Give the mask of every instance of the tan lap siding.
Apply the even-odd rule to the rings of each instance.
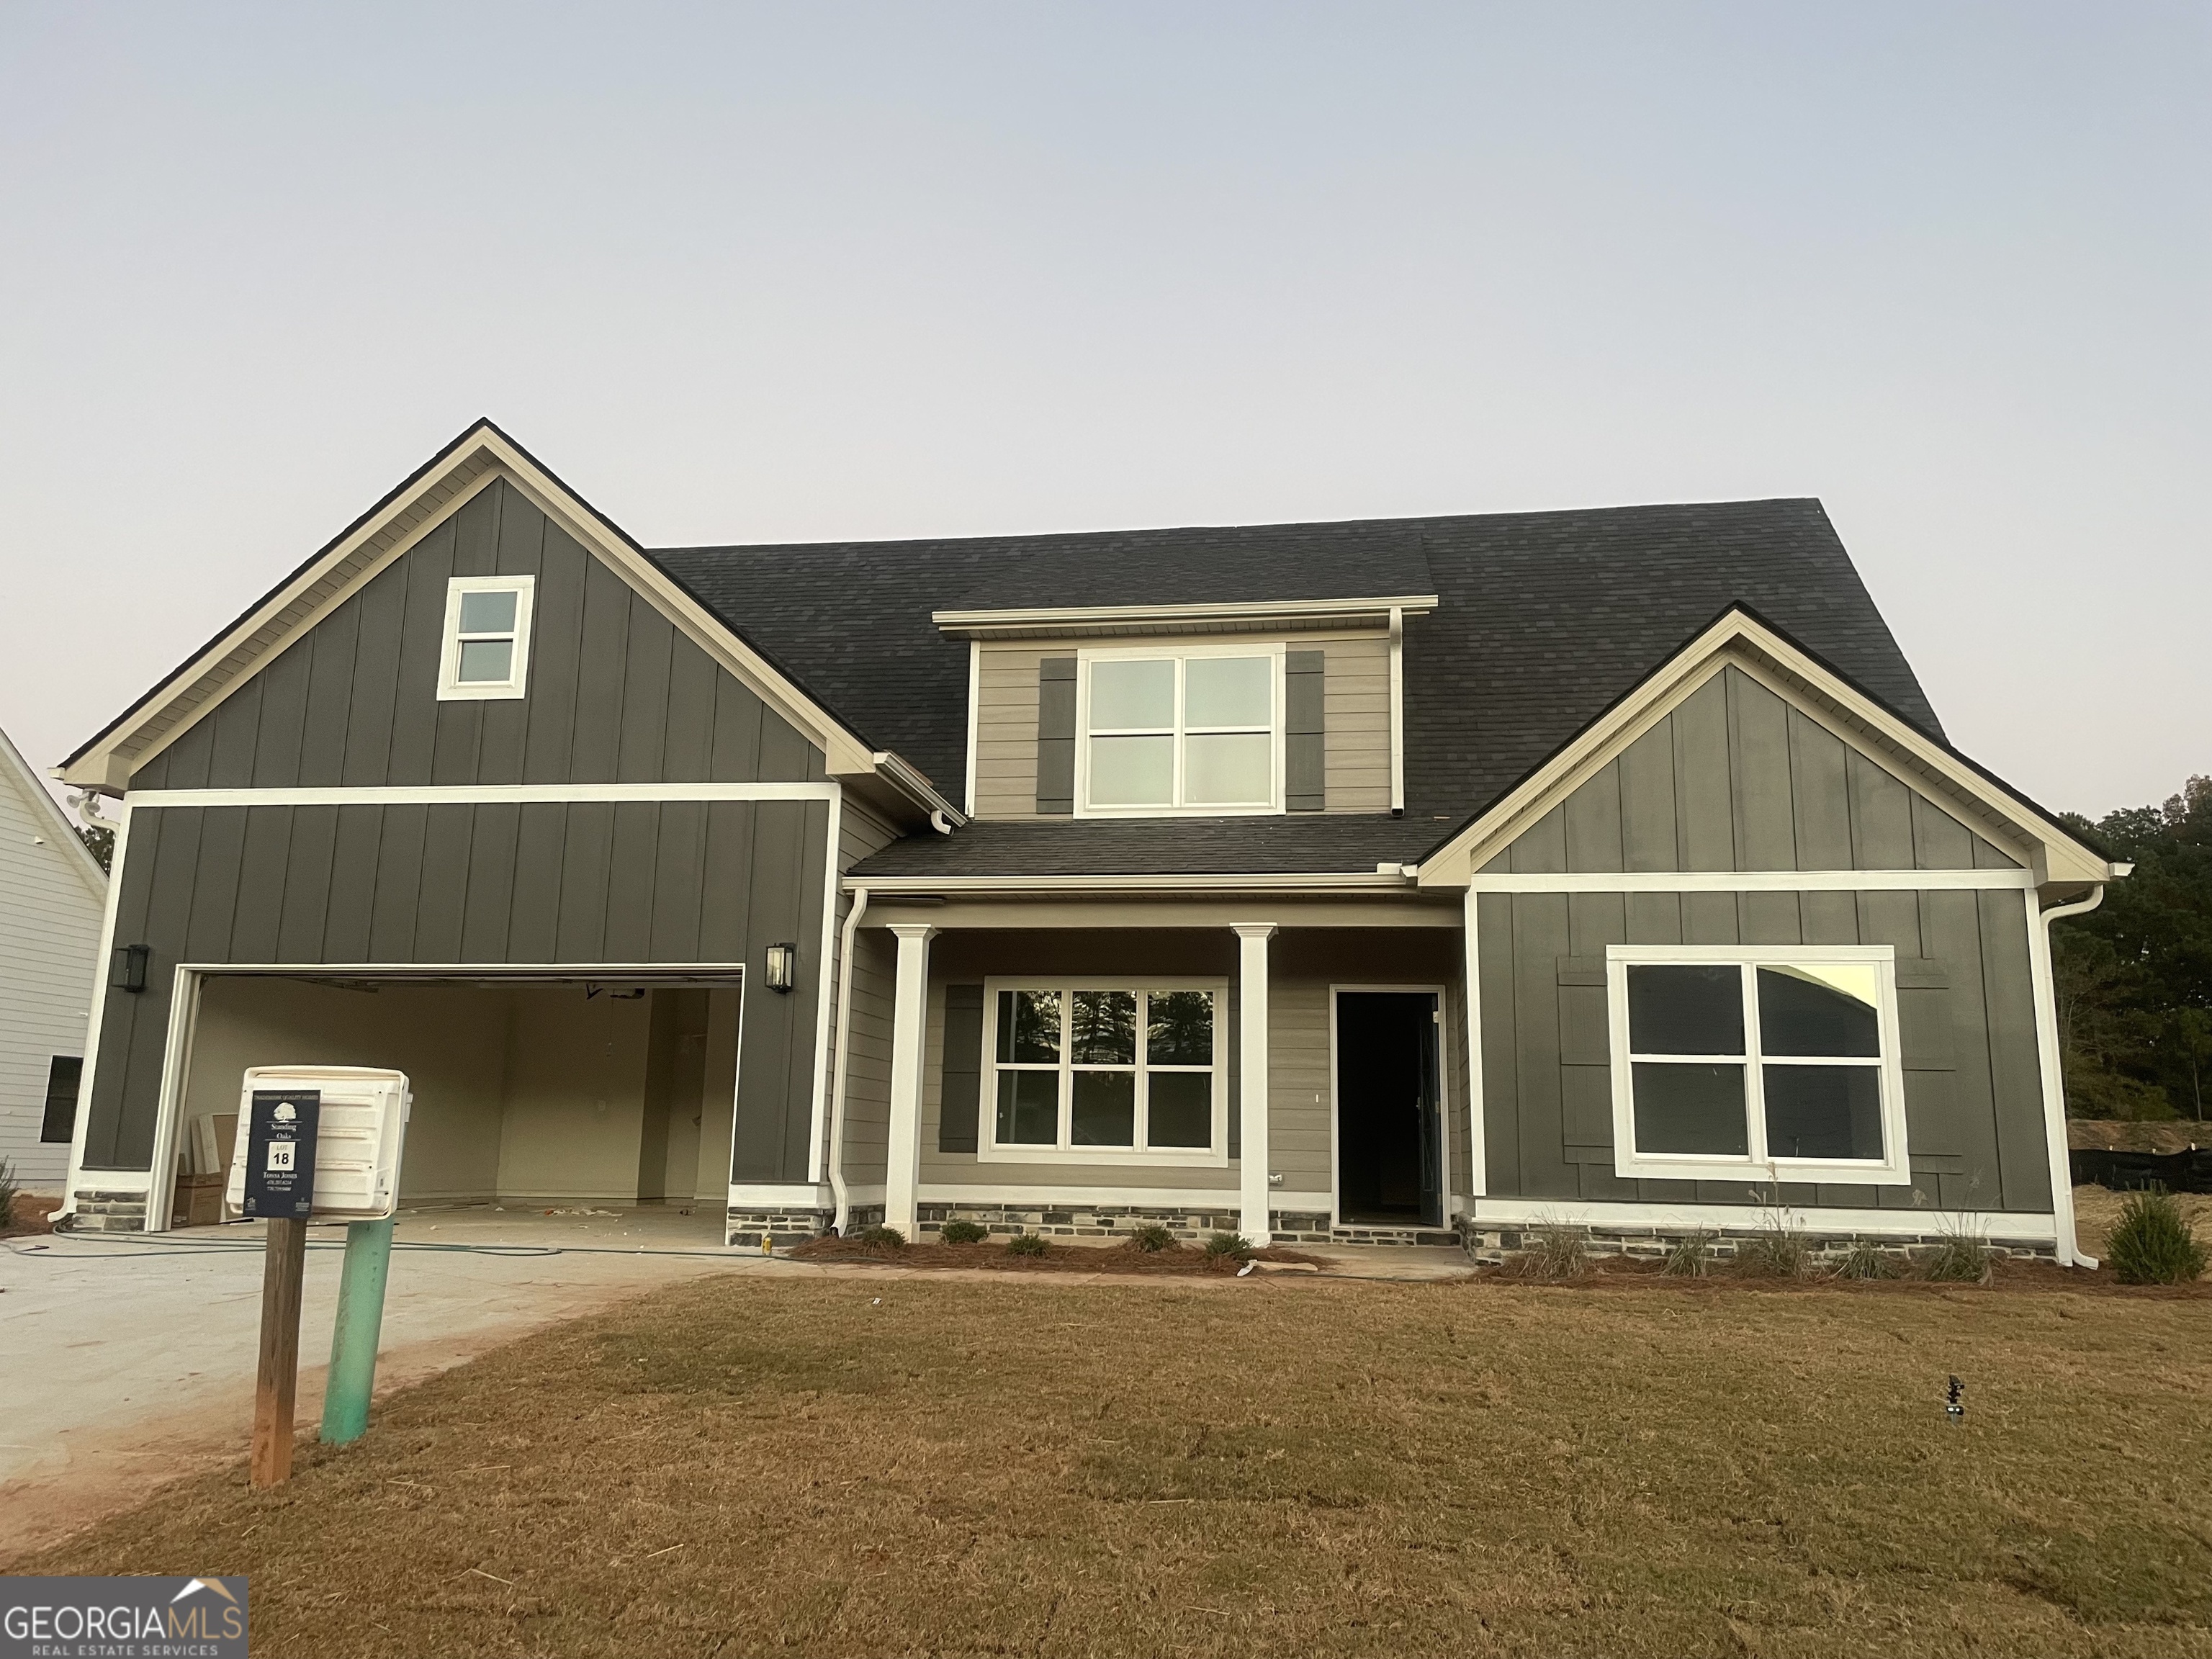
[[[1156,647],[1163,651],[1240,644],[1265,647],[1286,640],[1291,649],[1321,649],[1326,655],[1324,702],[1326,811],[1353,812],[1388,811],[1390,805],[1389,649],[1386,636],[1252,634],[1033,641],[981,645],[977,659],[975,816],[981,818],[1036,818],[1040,664],[1048,657],[1073,657],[1086,647]]]
[[[1389,670],[1389,641],[1379,638],[1330,640],[1324,647],[1327,658],[1324,684],[1325,778],[1326,810],[1334,812],[1387,812],[1391,805]]]

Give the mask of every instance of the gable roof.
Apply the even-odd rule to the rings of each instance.
[[[648,556],[637,543],[486,418],[475,422],[285,578],[64,762],[58,774],[70,782],[119,793],[131,769],[181,732],[476,492],[504,477],[590,552],[606,562],[729,672],[823,750],[831,775],[881,779],[891,792],[926,808],[949,805],[891,755],[881,751],[736,622],[719,614]]]
[[[14,787],[33,817],[49,827],[48,842],[57,848],[56,855],[69,864],[85,882],[96,901],[105,899],[107,876],[61,807],[56,802],[3,729],[0,731],[0,781]]]
[[[1316,836],[1349,863],[1289,866],[1354,869],[1417,860],[1448,830],[1543,760],[1730,605],[1742,602],[1778,623],[1930,737],[1942,737],[1936,716],[1817,500],[1790,500],[1100,534],[654,550],[653,557],[892,747],[939,780],[964,775],[969,650],[931,620],[946,605],[1048,596],[1069,605],[1096,592],[1150,603],[1233,603],[1399,592],[1437,594],[1437,610],[1404,620],[1406,817],[1358,819],[1359,830],[1260,829],[1249,818],[1232,835],[1194,820],[1053,823],[1042,841],[1018,825],[975,824],[939,844],[885,849],[866,868],[990,869],[999,859],[1071,867],[1231,859],[1249,862],[1322,856]],[[1067,579],[1058,593],[1037,584],[1038,569]]]

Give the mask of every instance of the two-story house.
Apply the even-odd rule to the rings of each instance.
[[[407,1069],[417,1095],[402,1181],[408,1200],[700,1204],[744,1237],[883,1220],[923,1237],[949,1217],[1082,1233],[1152,1221],[1305,1240],[1500,1235],[1545,1218],[1623,1233],[1747,1224],[1769,1200],[1820,1233],[1899,1240],[1954,1226],[2075,1259],[2046,927],[2124,871],[1953,748],[1817,502],[1798,500],[1321,524],[872,544],[643,550],[488,422],[463,434],[69,760],[62,775],[122,799],[106,990],[69,1188],[81,1225],[155,1223],[247,1063],[355,1060]]]

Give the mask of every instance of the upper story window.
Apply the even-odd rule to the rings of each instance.
[[[1153,649],[1085,652],[1079,661],[1077,811],[1083,815],[1220,814],[1276,812],[1283,810],[1283,654],[1280,648],[1220,647],[1178,653]]]
[[[1624,1176],[1711,1180],[1768,1176],[1779,1181],[1901,1184],[1908,1181],[1893,951],[1890,947],[1613,946],[1607,951],[1617,1171]]]
[[[526,695],[534,576],[457,577],[449,581],[438,696],[441,700],[520,698]]]

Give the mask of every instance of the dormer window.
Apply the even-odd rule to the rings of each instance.
[[[514,576],[453,578],[449,582],[438,697],[441,700],[515,699],[526,696],[534,576]]]
[[[1266,814],[1282,811],[1282,649],[1233,646],[1170,652],[1156,649],[1085,651],[1079,659],[1078,811],[1084,816]]]

